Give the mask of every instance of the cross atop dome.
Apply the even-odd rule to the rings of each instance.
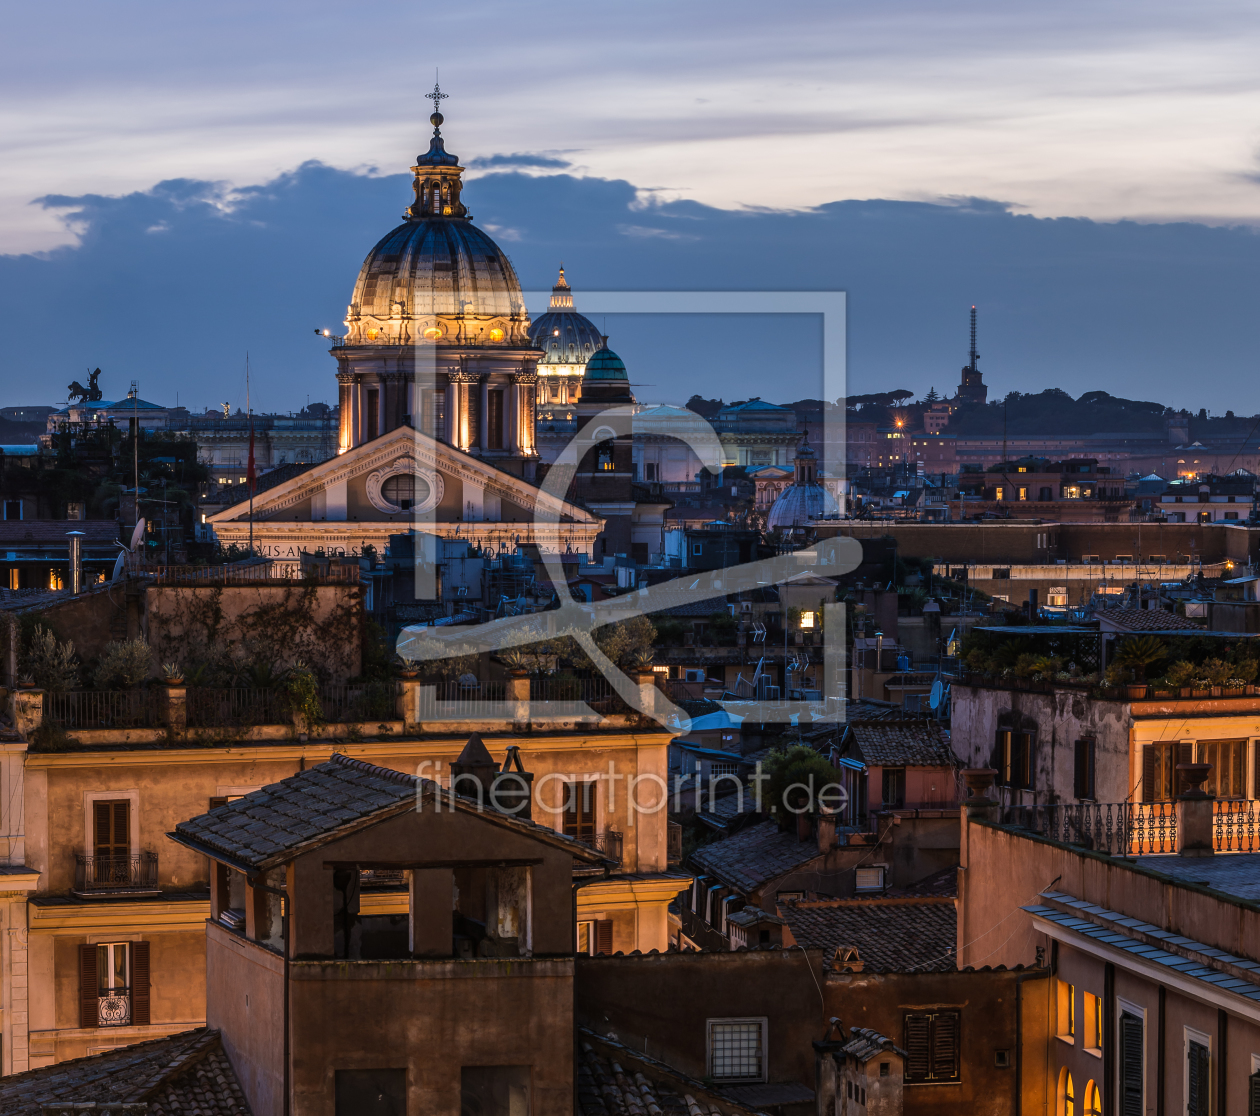
[[[434,110],[430,117],[430,121],[434,126],[436,135],[444,119],[440,110],[440,101],[443,99],[449,99],[449,95],[441,93],[440,89],[440,85],[435,77],[435,85],[432,92],[425,94],[426,99],[432,99]]]

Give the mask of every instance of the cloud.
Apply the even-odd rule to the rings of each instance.
[[[509,168],[567,169],[573,165],[570,161],[545,155],[525,153],[515,153],[513,154],[495,154],[483,157],[477,157],[467,161],[467,165],[470,169]]]
[[[463,197],[482,225],[508,250],[526,288],[549,289],[561,259],[581,310],[585,290],[842,289],[848,292],[847,356],[852,393],[899,387],[953,391],[966,356],[968,308],[979,305],[981,366],[993,397],[1055,384],[1076,395],[1089,390],[1222,411],[1249,409],[1260,330],[1254,310],[1260,291],[1260,238],[1247,228],[1035,218],[994,199],[836,201],[803,211],[727,210],[679,199],[636,208],[637,184],[602,178],[492,171],[467,184]],[[244,353],[250,352],[256,404],[282,411],[336,398],[335,363],[312,330],[339,327],[364,255],[394,226],[411,196],[410,176],[356,174],[311,162],[252,186],[229,188],[218,182],[178,178],[114,198],[98,193],[48,198],[41,204],[80,230],[80,244],[40,254],[0,257],[0,299],[10,324],[0,362],[0,396],[12,404],[56,402],[65,383],[100,365],[106,394],[120,395],[136,377],[146,397],[193,405],[244,401]],[[645,401],[683,401],[692,393],[787,400],[819,394],[821,338],[817,320],[800,316],[610,316],[600,318]]]

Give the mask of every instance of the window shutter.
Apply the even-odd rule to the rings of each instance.
[[[611,956],[613,952],[613,925],[611,920],[598,920],[595,925],[596,935],[596,953]]]
[[[996,784],[1001,785],[1010,785],[1010,755],[1011,733],[1007,731],[1001,731],[997,733],[991,766],[997,771]]]
[[[1190,743],[1179,743],[1177,747],[1177,757],[1176,764],[1188,764],[1194,762],[1194,745]],[[1185,789],[1183,777],[1177,773],[1174,767],[1172,784],[1176,787],[1176,794],[1181,795]]]
[[[131,943],[131,989],[132,1023],[138,1026],[150,1025],[150,943],[145,941]]]
[[[112,844],[112,803],[104,802],[95,802],[94,807],[95,832],[94,842],[96,855],[107,855],[105,849]]]
[[[1193,1041],[1189,1043],[1188,1062],[1188,1095],[1187,1116],[1210,1116],[1210,1057],[1208,1048]]]
[[[1121,1116],[1145,1116],[1143,1101],[1143,1020],[1129,1012],[1122,1012],[1120,1022]]]
[[[98,1026],[98,1002],[97,945],[80,945],[79,950],[80,978],[80,1027],[86,1028]]]
[[[1078,739],[1075,743],[1074,770],[1074,797],[1080,799],[1088,797],[1086,787],[1086,741]]]
[[[905,1080],[913,1082],[928,1080],[930,1069],[930,1017],[926,1014],[910,1013],[905,1016],[905,1046],[907,1053],[905,1068]]]
[[[1155,802],[1158,791],[1157,778],[1157,751],[1154,745],[1147,744],[1142,746],[1142,801],[1148,803]]]
[[[952,1080],[958,1078],[959,1068],[959,1014],[955,1012],[942,1012],[934,1015],[931,1040],[931,1075],[933,1080]]]
[[[1248,1080],[1248,1116],[1260,1116],[1260,1073],[1256,1073],[1251,1075]]]
[[[1030,733],[1020,733],[1018,737],[1019,746],[1018,753],[1019,773],[1018,786],[1029,789],[1033,788],[1034,774],[1034,735]]]

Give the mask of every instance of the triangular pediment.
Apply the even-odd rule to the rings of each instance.
[[[411,525],[501,522],[532,522],[537,515],[544,520],[597,528],[603,521],[586,509],[559,498],[485,460],[464,453],[422,432],[402,427],[312,467],[255,495],[252,508],[247,498],[207,518],[208,523],[220,528],[235,523],[344,522],[398,524],[399,530]],[[391,477],[413,478],[415,503],[413,508],[399,506],[388,484]]]

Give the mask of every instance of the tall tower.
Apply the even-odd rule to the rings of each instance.
[[[340,453],[404,426],[413,426],[464,452],[487,459],[518,475],[530,475],[537,456],[534,441],[538,351],[532,345],[520,284],[510,260],[486,233],[475,226],[461,198],[463,169],[457,157],[446,152],[440,127],[445,120],[437,108],[443,95],[435,85],[430,146],[412,168],[415,199],[404,215],[404,223],[387,234],[369,253],[359,273],[346,317],[347,334],[332,344],[340,388]]]
[[[970,315],[970,338],[969,363],[961,370],[961,382],[957,393],[959,401],[980,404],[987,402],[987,388],[982,381],[982,376],[977,366],[979,354],[976,350],[976,308],[973,304]]]

